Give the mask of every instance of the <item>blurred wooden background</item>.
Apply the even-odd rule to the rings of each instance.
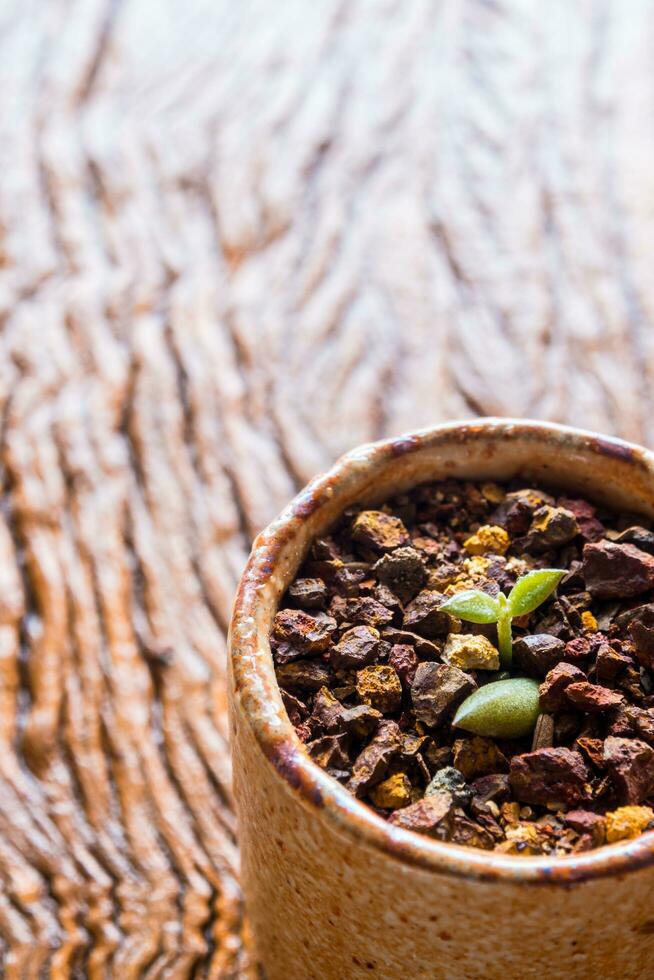
[[[0,963],[5,977],[247,977],[251,970],[239,885],[225,718],[225,632],[234,588],[252,536],[309,477],[355,443],[442,419],[497,413],[556,419],[653,442],[654,321],[654,9],[648,0],[550,0],[113,0],[0,0],[0,577]]]

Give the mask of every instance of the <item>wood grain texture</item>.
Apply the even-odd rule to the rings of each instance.
[[[0,4],[0,812],[0,963],[5,977],[248,977],[253,970],[241,902],[225,716],[225,633],[233,592],[252,537],[307,479],[352,444],[437,420],[480,413],[526,415],[570,422],[653,442],[654,282],[651,271],[654,236],[654,10],[648,0],[531,3],[514,0],[72,0],[4,0]]]

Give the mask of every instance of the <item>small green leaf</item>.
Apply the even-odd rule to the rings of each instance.
[[[555,589],[566,572],[558,569],[538,569],[530,572],[520,578],[512,589],[508,596],[508,604],[511,617],[522,616],[536,609]]]
[[[443,611],[469,622],[484,624],[496,622],[499,614],[499,606],[497,600],[486,593],[479,590],[469,590],[455,594],[441,605],[439,611]]]
[[[532,732],[539,714],[539,686],[537,681],[526,678],[511,678],[490,683],[478,689],[463,702],[458,709],[453,721],[454,726],[477,735],[500,738],[517,738],[525,736]]]

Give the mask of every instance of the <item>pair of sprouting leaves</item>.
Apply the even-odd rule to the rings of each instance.
[[[539,569],[530,572],[520,578],[506,597],[501,591],[496,598],[479,590],[470,590],[455,594],[442,605],[440,609],[466,621],[481,624],[497,624],[498,644],[502,666],[506,669],[510,666],[512,657],[512,619],[531,613],[546,600],[556,588],[566,571],[556,569]],[[537,682],[527,678],[509,678],[485,685],[476,691],[461,704],[453,720],[454,725],[477,734],[495,737],[521,737],[531,732],[539,715],[539,698]]]

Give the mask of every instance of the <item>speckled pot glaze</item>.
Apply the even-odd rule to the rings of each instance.
[[[231,627],[231,706],[235,791],[240,822],[244,888],[261,961],[268,980],[342,980],[375,976],[387,978],[580,978],[654,978],[654,833],[584,854],[556,859],[511,857],[434,841],[389,826],[313,763],[305,753],[287,717],[278,692],[268,640],[269,629],[279,601],[315,536],[323,533],[346,507],[357,501],[372,503],[423,481],[448,477],[506,480],[518,475],[526,480],[552,482],[618,507],[654,515],[654,455],[639,447],[578,430],[533,422],[491,419],[437,427],[357,449],[343,457],[328,473],[313,481],[256,540],[237,595]]]

